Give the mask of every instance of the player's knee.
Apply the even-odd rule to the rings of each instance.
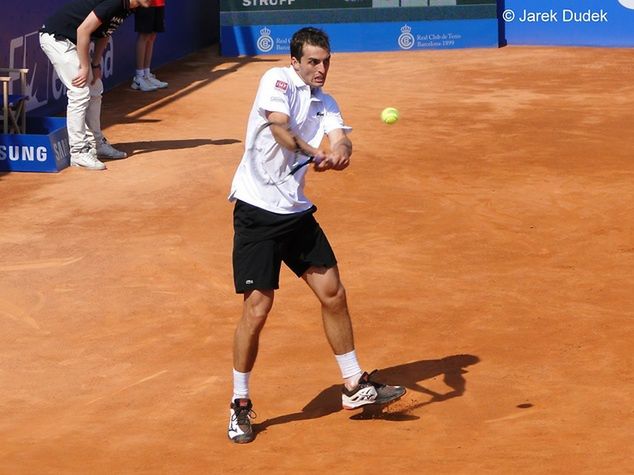
[[[344,286],[339,282],[338,285],[334,286],[326,291],[322,299],[322,305],[323,305],[333,310],[341,309],[347,307],[347,301],[346,292]]]
[[[269,311],[261,307],[249,308],[245,313],[245,316],[249,327],[255,331],[259,331],[264,325],[268,316]]]
[[[254,296],[250,296],[244,303],[244,316],[249,327],[254,331],[258,332],[264,325],[264,324],[272,307],[273,300],[269,298],[258,298]]]

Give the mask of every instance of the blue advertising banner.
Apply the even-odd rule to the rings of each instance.
[[[497,21],[488,20],[447,20],[431,22],[427,21],[404,23],[349,23],[311,24],[322,29],[330,36],[332,50],[339,52],[386,51],[434,49],[449,49],[471,47],[494,47],[498,45]],[[288,54],[290,50],[290,41],[293,33],[305,25],[301,24],[286,25],[221,27],[222,43],[222,54],[228,56],[272,54]]]
[[[444,49],[474,47],[497,47],[499,43],[497,12],[495,0],[425,0],[415,4],[427,6],[399,6],[402,2],[351,2],[344,0],[331,0],[328,5],[338,5],[338,8],[306,7],[310,2],[293,4],[286,7],[279,2],[267,9],[244,0],[241,4],[236,0],[227,0],[220,5],[231,10],[221,10],[221,53],[226,56],[288,53],[291,35],[298,29],[307,25],[317,26],[329,33],[333,50],[350,52],[363,51],[387,51],[417,49]],[[385,3],[397,4],[386,8]]]
[[[533,45],[603,46],[618,47],[634,46],[634,0],[502,0],[501,5],[501,18],[504,23],[504,35],[508,44]]]
[[[71,0],[31,0],[26,4],[17,0],[2,0],[2,12],[0,16],[0,67],[29,68],[27,80],[30,99],[27,104],[29,112],[37,109],[37,115],[60,113],[65,107],[65,88],[56,75],[48,59],[39,46],[38,30],[49,14]],[[206,0],[180,0],[172,2],[168,0],[166,4],[166,32],[158,35],[154,48],[153,67],[158,67],[218,40],[219,34],[219,3]],[[114,33],[104,55],[103,68],[103,77],[106,90],[131,79],[135,69],[135,50],[136,34],[134,30],[134,19],[131,15]],[[11,85],[11,92],[14,87],[19,87],[19,81],[14,81]]]

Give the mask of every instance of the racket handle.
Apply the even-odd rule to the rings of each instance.
[[[313,162],[314,161],[314,157],[309,157],[308,159],[295,165],[291,170],[289,174],[289,175],[293,175],[299,170],[305,166]]]

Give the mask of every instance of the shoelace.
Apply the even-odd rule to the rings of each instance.
[[[238,407],[234,409],[234,414],[232,418],[235,421],[237,421],[238,425],[244,425],[249,423],[251,419],[257,418],[257,414],[251,409],[244,407]]]
[[[365,384],[366,385],[371,385],[375,387],[377,389],[381,388],[385,386],[385,384],[379,383],[375,381],[372,380],[372,376],[379,370],[375,369],[367,375],[367,380],[359,383],[361,385]]]

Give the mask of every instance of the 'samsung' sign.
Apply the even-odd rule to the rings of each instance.
[[[45,162],[48,158],[48,152],[46,147],[42,146],[37,147],[26,145],[4,145],[0,144],[0,161],[8,160],[13,162],[20,161],[27,161],[34,162],[32,161]]]

